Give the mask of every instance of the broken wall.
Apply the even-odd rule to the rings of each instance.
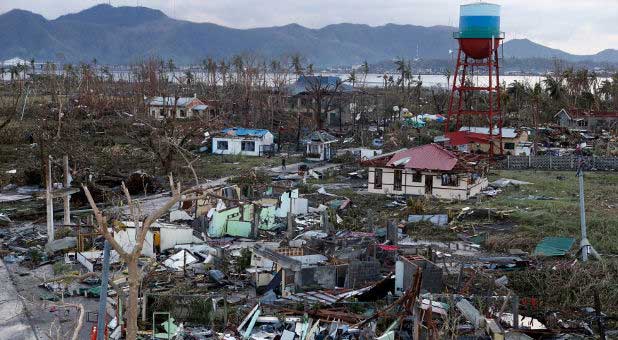
[[[173,227],[161,227],[159,231],[160,235],[160,250],[163,251],[173,248],[177,245],[182,244],[188,244],[193,243],[194,239],[193,232],[193,228]]]
[[[121,246],[124,251],[131,253],[136,243],[136,228],[132,227],[127,227],[123,230],[115,231],[114,234],[114,238]],[[155,257],[154,247],[153,232],[148,229],[142,250],[141,254],[148,257]]]
[[[341,273],[346,273],[346,266],[340,266],[331,265],[327,266],[321,266],[305,267],[295,273],[295,283],[296,287],[300,288],[319,287],[323,289],[333,289],[338,286],[338,278]]]
[[[381,264],[377,261],[351,261],[348,266],[347,275],[345,282],[345,287],[354,289],[362,287],[374,282],[380,280],[380,272]]]
[[[253,212],[253,205],[245,205],[242,206],[220,211],[215,211],[212,216],[209,225],[208,232],[208,236],[213,237],[221,237],[225,235],[244,237],[249,237],[251,231]]]
[[[280,204],[276,211],[276,216],[282,218],[287,217],[288,212],[290,212],[294,215],[303,215],[308,213],[308,200],[304,198],[299,198],[299,189],[295,189],[284,193],[280,196]]]
[[[442,292],[443,286],[442,273],[442,269],[433,263],[421,257],[417,259],[408,259],[404,257],[400,257],[396,264],[395,295],[401,295],[413,285],[418,267],[422,271],[421,290],[425,290],[432,293],[438,293]]]

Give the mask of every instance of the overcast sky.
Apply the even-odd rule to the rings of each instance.
[[[374,26],[389,23],[423,25],[457,25],[458,5],[465,2],[454,0],[111,0],[111,5],[139,5],[159,9],[174,18],[199,22],[210,22],[236,28],[260,27],[296,23],[313,28],[343,22],[368,24]],[[618,49],[618,0],[492,0],[502,5],[502,30],[506,32],[506,38],[527,38],[545,45],[578,54],[592,54],[607,48]],[[51,19],[70,12],[76,12],[102,2],[98,0],[0,0],[0,13],[16,8],[30,10]]]

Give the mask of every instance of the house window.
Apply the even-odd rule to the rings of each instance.
[[[381,169],[375,169],[374,176],[374,189],[382,189],[382,180],[383,170]]]
[[[164,109],[160,109],[159,112],[160,117],[165,117],[165,114]]]
[[[187,116],[186,113],[186,111],[181,109],[180,112],[180,117],[184,117],[183,118]]]
[[[217,141],[217,149],[220,150],[228,150],[228,141]]]
[[[402,185],[403,171],[401,170],[397,170],[397,168],[394,172],[394,190],[397,191],[402,191]]]
[[[242,141],[241,144],[241,151],[245,151],[254,152],[255,150],[255,142],[253,141]]]
[[[414,173],[412,177],[412,181],[415,182],[419,183],[422,182],[422,177],[421,173],[417,172],[415,173]]]
[[[505,149],[510,150],[514,150],[515,148],[515,143],[505,143],[504,146]]]
[[[443,174],[441,177],[442,182],[442,186],[458,186],[458,179],[457,175],[453,174]]]

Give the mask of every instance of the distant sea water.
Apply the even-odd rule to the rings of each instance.
[[[437,86],[445,88],[452,85],[453,76],[449,77],[451,82],[447,83],[447,78],[443,75],[437,75],[428,74],[419,76],[423,87],[433,87]],[[507,85],[515,81],[526,83],[533,85],[542,81],[546,77],[537,75],[525,76],[500,75],[500,83],[506,83]],[[384,85],[384,74],[377,74],[373,73],[366,76],[366,86],[371,87],[380,87]],[[488,86],[489,77],[485,76],[475,76],[473,78],[476,84],[480,86]],[[337,76],[344,80],[349,78],[349,74],[325,73],[323,75],[328,75]],[[392,76],[395,82],[398,80],[399,75],[395,74],[387,74],[387,76]],[[357,74],[357,84],[360,84],[363,76]],[[418,80],[419,75],[415,75],[412,79]]]
[[[452,86],[453,75],[450,78],[450,83],[444,75],[432,74],[413,75],[413,80],[419,80],[419,76],[423,87],[439,87],[446,88]],[[532,75],[500,75],[500,83],[508,85],[516,81],[532,85],[542,82],[546,76]],[[380,87],[384,86],[384,73],[369,73],[363,81],[363,74],[357,73],[355,86]],[[124,80],[128,81],[132,79],[131,72],[126,67],[112,68],[111,71],[114,80]],[[185,77],[186,68],[173,72],[168,72],[168,79],[171,81],[176,81]],[[332,76],[336,76],[350,84],[349,77],[349,73],[334,73],[322,72],[315,75]],[[474,76],[473,79],[477,86],[488,86],[489,78],[486,76]],[[205,80],[207,76],[203,71],[196,70],[191,72],[197,81]],[[274,74],[271,73],[266,75],[266,85],[273,85]],[[288,74],[286,78],[288,84],[292,84],[297,78],[295,74]],[[386,73],[386,77],[392,77],[395,83],[400,75],[393,73]],[[0,75],[0,79],[10,80],[10,75],[7,71],[4,75]],[[599,77],[598,82],[600,83],[608,78]],[[234,73],[229,73],[227,77],[235,77]],[[219,84],[223,83],[219,76],[217,77]],[[61,75],[61,69],[56,72]],[[37,73],[42,73],[38,69]]]

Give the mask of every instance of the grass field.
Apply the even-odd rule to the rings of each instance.
[[[579,194],[578,180],[574,172],[527,171],[499,171],[491,175],[491,180],[499,178],[508,178],[531,182],[533,185],[524,185],[517,188],[508,188],[503,193],[492,199],[486,199],[484,205],[501,209],[513,209],[512,220],[518,224],[515,234],[536,239],[546,236],[569,236],[576,237],[579,241],[580,231]],[[600,172],[587,172],[584,177],[585,189],[586,213],[589,239],[598,251],[606,253],[618,254],[618,173]],[[527,199],[530,195],[551,197],[555,200],[541,200]]]
[[[465,202],[425,201],[426,213],[445,213],[449,209],[457,210],[464,207],[479,208],[491,207],[501,211],[511,211],[505,221],[516,224],[512,232],[493,233],[492,237],[502,244],[496,250],[505,251],[513,247],[531,251],[544,236],[566,236],[575,237],[579,243],[580,232],[579,195],[578,180],[574,172],[554,171],[493,171],[490,176],[490,182],[500,178],[509,178],[533,183],[534,184],[506,188],[496,197],[482,197],[478,200],[473,199]],[[618,172],[586,172],[585,177],[586,214],[589,239],[599,252],[618,255]],[[374,206],[379,212],[384,203],[382,195],[359,195],[350,190],[343,190],[336,193],[346,196],[366,207],[370,207],[374,201]],[[530,199],[530,196],[544,196],[554,198],[551,200],[540,200]],[[446,232],[442,236],[452,238],[455,234]],[[432,239],[439,235],[426,235]],[[488,221],[475,221],[480,224]]]

